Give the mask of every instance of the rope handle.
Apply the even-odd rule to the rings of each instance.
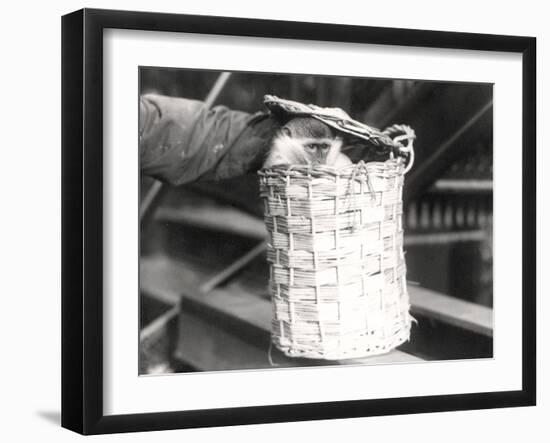
[[[405,174],[412,168],[415,159],[414,146],[414,141],[416,138],[415,132],[410,126],[395,124],[382,131],[382,133],[391,139],[396,146],[399,155],[404,158],[407,157],[407,163],[405,166],[403,173]],[[393,158],[393,150],[390,155],[390,158]]]

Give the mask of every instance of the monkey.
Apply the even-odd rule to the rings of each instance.
[[[278,130],[273,138],[269,152],[264,164],[264,168],[285,165],[308,165],[313,166],[324,165],[339,168],[353,164],[351,160],[341,152],[343,141],[341,137],[335,136],[332,129],[324,123],[312,117],[294,117]]]

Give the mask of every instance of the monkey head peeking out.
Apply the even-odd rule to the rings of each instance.
[[[297,117],[290,120],[278,130],[273,138],[268,155],[264,164],[264,168],[287,165],[308,165],[313,166],[324,165],[339,168],[353,164],[351,160],[340,151],[343,143],[342,138],[336,135],[330,126],[312,117]]]

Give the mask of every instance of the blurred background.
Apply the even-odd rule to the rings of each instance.
[[[321,106],[340,107],[357,120],[380,129],[398,122],[409,125],[417,132],[415,165],[405,178],[403,223],[405,231],[404,244],[413,315],[418,321],[410,341],[399,349],[422,360],[492,357],[492,148],[492,85],[486,84],[259,73],[231,73],[218,92],[214,104],[252,113],[263,110],[263,95],[268,94]],[[268,268],[261,245],[266,235],[256,173],[220,182],[194,183],[177,187],[163,186],[141,226],[140,295],[140,373],[266,367],[270,310],[267,290]],[[140,68],[140,92],[206,100],[221,72],[159,68]],[[142,204],[154,184],[152,178],[142,176],[141,181]],[[323,364],[309,361],[302,364]]]

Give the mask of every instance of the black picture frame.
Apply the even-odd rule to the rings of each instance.
[[[524,406],[536,405],[536,176],[535,151],[536,129],[536,38],[525,37],[386,28],[156,13],[84,9],[62,17],[62,314],[62,426],[83,434],[93,434],[324,419]],[[310,40],[509,52],[522,54],[523,83],[522,158],[523,233],[522,256],[522,388],[516,391],[494,392],[300,404],[284,404],[224,409],[194,410],[107,416],[103,412],[103,317],[103,151],[102,147],[103,125],[103,31],[107,28]]]

